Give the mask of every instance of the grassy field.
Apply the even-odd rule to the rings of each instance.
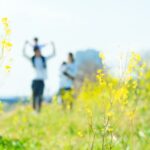
[[[19,108],[14,114],[7,117],[1,121],[0,126],[0,132],[3,136],[0,140],[0,148],[3,149],[3,148],[10,149],[46,149],[79,149],[83,148],[83,149],[88,147],[88,139],[89,141],[87,121],[83,113],[79,112],[63,112],[60,106],[53,104],[51,105],[44,105],[43,110],[41,114],[38,114],[34,113],[30,107]]]
[[[99,110],[94,110],[92,115],[94,115],[92,123],[90,114],[86,113],[81,109],[77,109],[72,111],[68,111],[64,112],[61,107],[55,104],[50,105],[44,105],[43,110],[41,114],[37,114],[33,112],[30,106],[20,106],[13,114],[9,114],[1,119],[0,126],[0,131],[1,135],[0,142],[0,149],[5,150],[42,150],[47,150],[56,149],[68,150],[93,149],[98,150],[102,149],[102,142],[104,133],[103,132],[104,124],[102,115]],[[125,117],[118,120],[115,119],[110,122],[113,124],[113,131],[110,130],[105,133],[105,149],[111,149],[120,150],[125,149],[146,150],[150,149],[150,144],[149,146],[150,138],[150,120],[149,122],[150,110],[146,106],[139,104],[140,109],[138,113],[138,117],[134,120],[133,126],[129,119]],[[112,141],[110,140],[112,135]]]
[[[57,104],[57,97],[53,97],[53,104],[44,104],[41,114],[36,114],[32,109],[30,105],[24,106],[18,105],[14,111],[5,113],[1,110],[0,129],[0,150],[66,150],[150,150],[150,91],[150,72],[141,61],[140,56],[133,53],[129,61],[129,64],[126,71],[122,74],[121,78],[117,78],[105,73],[100,69],[97,73],[97,82],[93,82],[86,80],[78,95],[74,100],[74,106],[72,110],[70,110],[70,95],[66,94],[64,96],[67,106],[65,111],[62,106]]]

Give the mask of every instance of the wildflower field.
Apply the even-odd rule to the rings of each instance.
[[[51,104],[44,104],[41,113],[37,114],[32,110],[31,104],[25,105],[17,104],[13,110],[5,113],[2,102],[0,105],[0,150],[149,150],[150,148],[150,92],[149,94],[150,88],[149,84],[150,82],[150,68],[144,63],[139,54],[132,52],[130,56],[126,58],[125,64],[120,57],[119,68],[117,73],[117,77],[113,76],[105,67],[105,58],[103,54],[99,54],[103,62],[103,68],[94,73],[96,81],[92,81],[85,79],[81,88],[73,91],[73,95],[68,93],[64,95],[64,97],[66,108],[65,108],[57,103],[59,97],[54,96]],[[3,17],[1,21],[4,32],[0,43],[1,47],[0,64],[3,71],[10,72],[11,70],[11,50],[12,44],[10,41],[10,35],[11,31],[9,25],[9,20]],[[73,103],[73,108],[71,108],[71,103]]]
[[[150,88],[149,84],[150,82],[150,72],[143,62],[138,54],[132,53],[126,66],[122,70],[120,77],[114,77],[108,73],[107,73],[102,70],[98,70],[95,74],[96,82],[91,82],[87,78],[73,101],[74,105],[72,110],[70,110],[69,102],[66,110],[63,110],[62,106],[57,104],[57,96],[54,96],[52,104],[44,104],[41,114],[35,114],[30,105],[23,106],[19,104],[15,110],[16,111],[5,113],[1,110],[0,127],[0,149],[5,150],[78,150],[146,150],[150,150],[150,100],[149,102],[150,94],[149,92]],[[65,98],[69,101],[69,95]],[[104,56],[99,56],[104,60]]]

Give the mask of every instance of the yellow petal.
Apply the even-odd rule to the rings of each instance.
[[[105,58],[104,54],[102,53],[100,53],[99,56],[103,61]]]
[[[1,22],[5,24],[6,23],[8,23],[8,18],[6,17],[4,18],[3,19],[2,17]]]
[[[11,68],[11,66],[10,65],[6,65],[5,68],[6,72],[10,72]]]
[[[11,34],[11,30],[10,29],[6,29],[5,31],[6,35],[10,35]]]

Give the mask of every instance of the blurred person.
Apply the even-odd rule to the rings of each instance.
[[[76,75],[76,67],[74,57],[72,53],[69,53],[68,56],[68,60],[67,62],[63,62],[60,68],[60,85],[59,94],[61,98],[61,102],[63,105],[64,109],[66,109],[68,107],[72,108],[73,104],[73,90],[74,82]]]
[[[49,43],[41,44],[39,44],[39,40],[36,36],[33,40],[33,45],[31,42],[27,41],[26,42],[27,44],[33,48],[33,50],[37,48],[40,50],[43,50],[41,49],[49,45]]]
[[[66,72],[67,67],[67,63],[65,61],[61,64],[60,68],[60,72],[59,77],[60,77],[59,84],[58,99],[58,103],[61,104],[62,104],[62,91],[63,91],[66,86],[67,88],[66,82],[67,84],[67,77],[68,76],[64,75],[65,70]]]
[[[26,47],[28,43],[29,42],[25,42],[23,50],[23,54],[25,58],[29,60],[32,64],[35,71],[35,77],[32,82],[32,86],[33,102],[33,109],[37,111],[38,112],[40,112],[42,104],[44,88],[44,82],[47,78],[47,61],[51,59],[51,58],[55,56],[56,51],[55,49],[55,45],[52,41],[51,43],[53,51],[52,54],[51,54],[48,56],[47,57],[43,56],[39,48],[40,47],[34,47],[34,55],[31,57],[29,57],[26,53]]]

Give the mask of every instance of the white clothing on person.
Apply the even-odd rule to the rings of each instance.
[[[34,62],[34,69],[35,75],[34,80],[46,80],[47,78],[47,69],[48,68],[44,67],[42,58],[40,57],[35,57]],[[32,64],[33,66],[32,57],[27,56],[25,52],[25,48],[23,52],[24,57],[28,59]],[[54,52],[53,54],[43,58],[45,58],[45,62],[46,64],[48,60],[55,56]]]
[[[67,88],[67,84],[66,84],[68,79],[66,75],[63,73],[67,71],[67,64],[62,64],[60,68],[60,73],[59,77],[60,75],[60,80],[59,85],[60,89],[65,88]]]
[[[35,57],[34,64],[34,69],[35,75],[34,80],[46,80],[47,78],[47,68],[44,67],[42,58],[40,57]],[[45,62],[47,62],[47,58],[45,58]]]
[[[75,78],[77,70],[76,68],[76,64],[74,63],[70,63],[72,64],[63,64],[60,69],[60,89],[63,88],[72,88],[73,86],[73,80],[71,79],[66,75],[63,73],[65,72],[71,76],[71,77]]]

